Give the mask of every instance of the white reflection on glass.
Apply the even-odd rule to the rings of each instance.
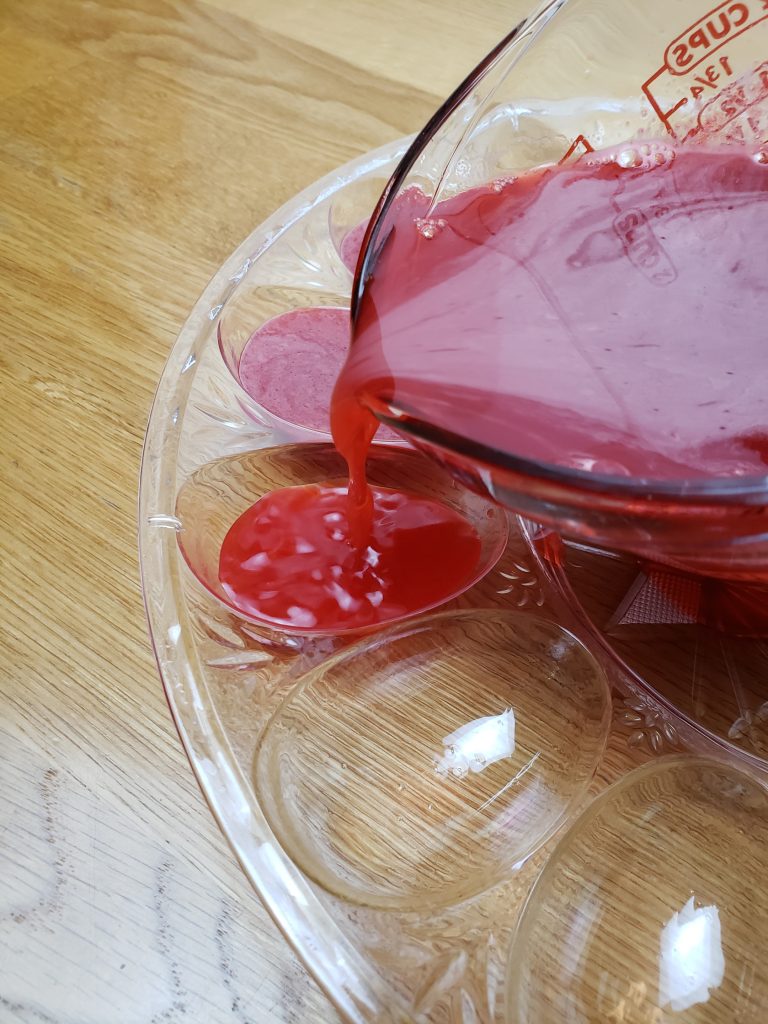
[[[499,760],[511,756],[515,748],[515,717],[513,709],[510,708],[496,716],[485,716],[469,722],[443,738],[444,753],[435,758],[435,768],[439,775],[451,774],[456,777],[465,777],[470,771],[477,773]]]
[[[669,1005],[674,1012],[683,1011],[694,1005],[708,1001],[711,989],[719,987],[723,980],[725,964],[721,940],[721,928],[718,909],[715,905],[695,908],[693,895],[679,912],[674,913],[662,930],[660,943],[659,982],[660,1006]]]

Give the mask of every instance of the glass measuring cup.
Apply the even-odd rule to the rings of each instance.
[[[589,544],[628,550],[687,571],[763,583],[768,577],[768,379],[759,326],[768,312],[759,269],[766,262],[759,229],[768,191],[768,62],[763,59],[768,32],[768,3],[756,0],[708,6],[691,0],[603,5],[591,0],[556,0],[544,4],[493,51],[445,103],[409,149],[377,207],[365,238],[353,295],[354,338],[345,370],[346,382],[374,414],[448,467],[455,476],[514,510]],[[565,198],[601,181],[602,192],[574,207]],[[725,310],[724,273],[737,297]]]

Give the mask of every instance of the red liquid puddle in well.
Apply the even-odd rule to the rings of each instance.
[[[461,591],[478,567],[481,543],[474,528],[459,514],[433,500],[381,488],[371,488],[371,518],[359,545],[351,542],[350,513],[346,487],[309,485],[282,489],[265,496],[237,520],[224,541],[220,558],[220,582],[231,601],[247,614],[295,629],[350,629],[376,625],[433,606]]]

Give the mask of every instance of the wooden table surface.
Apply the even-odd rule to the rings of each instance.
[[[3,600],[0,612],[0,1024],[123,1024],[336,1022],[336,1015],[286,945],[243,877],[202,800],[172,726],[147,640],[137,569],[135,499],[142,437],[153,389],[178,328],[206,281],[237,243],[276,207],[339,163],[421,126],[438,101],[518,18],[520,0],[322,0],[4,0],[0,4],[0,248],[3,312],[0,489]]]

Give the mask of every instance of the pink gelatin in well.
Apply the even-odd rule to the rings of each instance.
[[[298,308],[274,317],[261,326],[252,336],[243,350],[239,364],[239,380],[245,391],[269,412],[290,423],[314,430],[328,432],[330,398],[336,378],[346,356],[349,343],[349,310],[337,307]]]
[[[347,355],[350,333],[348,309],[337,307],[309,307],[292,310],[274,317],[262,325],[247,342],[240,358],[238,376],[242,388],[268,412],[293,425],[330,434],[329,408],[335,381]],[[379,431],[379,440],[392,440],[397,436],[385,427]]]

